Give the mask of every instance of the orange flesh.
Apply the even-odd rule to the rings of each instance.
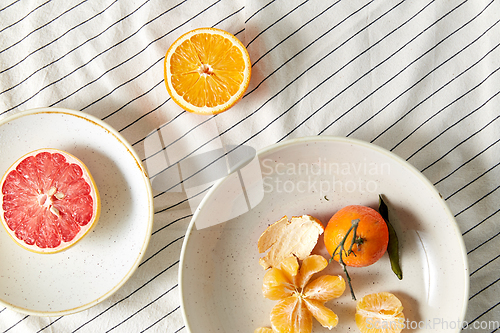
[[[241,50],[234,46],[230,40],[221,36],[207,33],[200,33],[185,41],[177,48],[170,61],[171,82],[174,90],[187,102],[198,107],[214,107],[226,103],[231,97],[237,93],[244,79],[245,62]]]
[[[62,154],[43,152],[33,156],[29,156],[19,163],[16,168],[7,174],[2,187],[4,219],[8,227],[14,232],[16,237],[29,245],[35,245],[41,248],[56,248],[63,242],[69,242],[74,239],[82,227],[87,225],[92,219],[94,212],[90,186],[84,178],[82,169],[79,165],[68,163]]]

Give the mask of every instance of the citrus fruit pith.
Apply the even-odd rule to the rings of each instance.
[[[339,261],[341,250],[343,257],[343,261],[346,266],[359,267],[369,266],[379,260],[387,250],[389,235],[387,224],[379,213],[375,210],[369,207],[358,205],[351,205],[343,208],[333,215],[325,229],[324,236],[325,247],[331,256],[335,250],[334,260]],[[346,254],[353,240],[354,229],[350,232],[345,241],[343,249],[340,249],[339,246],[351,227],[353,221],[359,219],[356,231],[356,236],[351,254],[347,255]]]
[[[99,218],[100,210],[100,200],[98,191],[94,181],[87,167],[78,159],[69,153],[55,149],[40,149],[27,154],[18,159],[5,173],[0,184],[1,193],[0,198],[0,215],[2,223],[9,234],[18,244],[27,249],[39,253],[53,253],[61,251],[70,247],[83,237],[94,225]]]
[[[243,44],[233,35],[223,30],[212,28],[199,28],[182,35],[169,47],[164,60],[164,77],[167,90],[173,100],[181,107],[190,112],[207,115],[220,113],[230,108],[241,99],[249,84],[251,73],[251,64],[249,55]]]

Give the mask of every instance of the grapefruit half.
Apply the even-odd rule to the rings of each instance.
[[[9,168],[1,179],[0,216],[3,225],[13,240],[24,248],[37,253],[55,253],[66,249],[73,245],[89,232],[98,220],[100,212],[100,197],[94,181],[88,169],[79,159],[68,153],[57,149],[48,148],[34,151],[23,156],[19,159]]]

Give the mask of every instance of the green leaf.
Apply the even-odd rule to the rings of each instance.
[[[389,233],[389,240],[387,250],[390,260],[392,270],[400,280],[403,278],[402,270],[400,265],[399,252],[399,243],[397,235],[392,225],[389,220],[388,208],[383,200],[382,195],[379,195],[379,212],[384,219],[388,227]]]

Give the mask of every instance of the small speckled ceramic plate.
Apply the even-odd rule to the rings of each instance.
[[[81,311],[101,302],[122,286],[133,273],[141,261],[150,238],[153,221],[153,204],[150,183],[138,157],[132,148],[119,133],[101,121],[83,112],[52,108],[44,108],[17,113],[0,121],[0,171],[2,175],[20,156],[40,148],[57,148],[73,154],[84,162],[93,176],[101,195],[101,215],[93,230],[80,241],[68,250],[54,254],[38,254],[25,250],[13,242],[4,228],[0,228],[0,304],[19,312],[42,316],[57,316]]]
[[[190,332],[224,333],[251,332],[259,327],[270,327],[269,313],[276,302],[263,298],[261,288],[265,272],[258,262],[257,240],[268,225],[280,219],[283,215],[292,216],[310,214],[320,219],[325,226],[332,215],[342,207],[353,204],[378,207],[378,195],[383,194],[388,205],[390,217],[399,237],[403,279],[399,280],[392,272],[387,254],[371,267],[349,269],[357,299],[369,293],[388,291],[393,293],[403,302],[407,331],[423,332],[428,328],[441,332],[458,332],[466,311],[469,285],[467,259],[463,240],[453,216],[438,192],[424,176],[405,161],[391,153],[374,145],[350,139],[320,136],[293,140],[274,145],[260,152],[259,157],[262,179],[250,181],[245,176],[245,168],[216,183],[196,211],[184,241],[181,257],[180,283],[183,316]],[[348,288],[341,297],[325,304],[340,316],[337,332],[358,332],[354,319],[356,302],[352,300]],[[224,221],[234,210],[255,198],[258,186],[263,193],[260,203],[237,217]],[[323,273],[344,275],[339,263],[332,262]],[[219,223],[207,228],[197,229],[197,221],[212,220],[220,216]],[[327,257],[321,237],[314,251]],[[314,320],[313,333],[330,332]]]

